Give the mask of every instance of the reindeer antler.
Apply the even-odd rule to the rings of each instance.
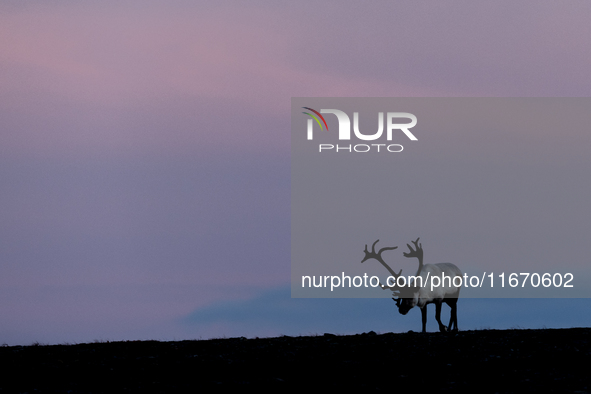
[[[419,261],[419,267],[417,272],[417,276],[419,275],[423,267],[423,253],[422,244],[419,244],[418,240],[419,242],[420,236],[416,241],[412,241],[412,242],[415,246],[415,247],[414,251],[413,249],[408,243],[407,245],[410,251],[408,252],[403,252],[403,255],[408,258],[416,257]]]
[[[375,259],[379,262],[389,271],[392,276],[396,279],[401,275],[402,270],[401,269],[397,275],[388,264],[386,264],[381,255],[383,251],[397,249],[397,246],[391,247],[387,247],[381,248],[376,254],[375,250],[375,246],[379,241],[379,239],[373,243],[371,252],[368,251],[367,243],[365,246],[365,251],[364,249],[365,256],[361,262],[362,263],[371,258]],[[395,287],[391,287],[385,286],[379,283],[382,289],[394,289]]]
[[[416,241],[411,241],[415,246],[416,250],[413,250],[411,246],[408,243],[407,245],[410,251],[411,252],[403,252],[403,255],[408,258],[413,257],[422,258],[423,254],[422,246],[423,245],[418,243],[419,239],[418,237]]]

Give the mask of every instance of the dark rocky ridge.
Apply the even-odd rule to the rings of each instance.
[[[251,339],[237,338],[170,342],[136,341],[44,346],[13,346],[0,348],[0,359],[4,365],[0,382],[1,392],[88,393],[138,392],[181,392],[192,390],[231,387],[242,388],[253,387],[317,389],[359,389],[365,391],[406,391],[413,388],[418,392],[435,389],[439,392],[472,391],[482,393],[564,392],[590,392],[591,328],[573,328],[569,329],[461,331],[455,334],[447,333],[362,334],[347,336],[324,335],[307,337],[287,337]],[[23,371],[26,378],[18,377]]]

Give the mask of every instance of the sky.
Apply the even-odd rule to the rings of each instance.
[[[147,339],[172,340],[237,336],[241,337],[419,330],[420,312],[399,317],[391,300],[306,300],[290,298],[290,106],[292,97],[587,97],[591,89],[589,40],[591,3],[583,1],[472,2],[468,1],[317,2],[233,1],[8,1],[0,1],[0,317],[0,343],[16,345]],[[465,300],[464,313],[458,306],[459,329],[567,327],[591,325],[586,300]]]

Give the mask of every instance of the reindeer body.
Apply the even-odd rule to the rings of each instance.
[[[400,313],[405,316],[411,308],[416,306],[421,309],[422,319],[422,331],[426,333],[427,309],[427,305],[433,302],[436,306],[436,319],[442,332],[454,329],[458,331],[457,322],[457,302],[461,287],[457,287],[453,286],[453,278],[458,276],[461,277],[462,273],[458,267],[450,263],[441,263],[437,264],[427,264],[421,267],[421,271],[416,275],[422,277],[423,283],[422,288],[418,284],[412,283],[401,289],[399,298],[395,299]],[[431,290],[430,282],[426,283],[427,279],[436,276],[441,279],[442,275],[452,278],[452,283],[450,287],[446,280],[444,286],[439,286],[435,287]],[[447,303],[451,308],[451,315],[448,327],[445,327],[441,321],[441,306],[443,302]]]

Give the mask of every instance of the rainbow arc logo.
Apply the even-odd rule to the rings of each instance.
[[[318,117],[317,117],[310,113],[306,112],[301,112],[303,113],[310,116],[311,117],[318,123],[322,131],[323,127],[318,118],[319,117],[321,118],[328,132],[328,127],[326,122],[323,116],[317,111],[311,108],[307,107],[301,107],[310,111],[311,111],[318,116]]]

